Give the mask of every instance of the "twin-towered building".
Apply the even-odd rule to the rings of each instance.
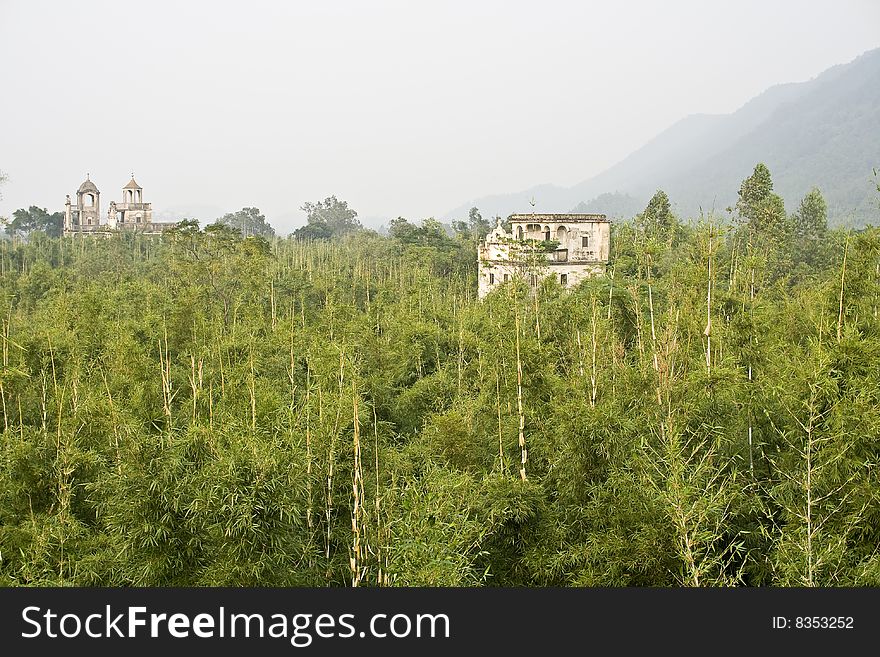
[[[76,203],[72,203],[69,194],[65,203],[63,235],[106,234],[121,230],[131,230],[148,234],[159,234],[164,230],[174,225],[173,223],[152,222],[152,204],[143,202],[143,190],[135,180],[133,173],[131,180],[122,188],[122,202],[110,201],[106,222],[101,222],[100,201],[100,192],[87,174],[87,179],[81,184],[76,194]]]
[[[506,232],[499,219],[496,226],[478,247],[479,270],[478,279],[478,294],[481,299],[497,286],[517,276],[526,278],[534,286],[543,278],[552,276],[564,287],[573,287],[585,279],[605,272],[610,250],[610,221],[602,214],[513,214],[508,217],[512,232]]]

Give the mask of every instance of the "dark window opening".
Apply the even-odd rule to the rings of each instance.
[[[568,275],[564,273],[560,275],[560,281],[561,285],[566,286],[568,282]]]
[[[582,247],[586,248],[589,247],[589,236],[583,236],[582,239]]]
[[[489,276],[489,283],[494,285],[495,279],[494,273],[490,273]]]
[[[503,276],[503,282],[508,282],[509,278],[508,274],[505,273]]]

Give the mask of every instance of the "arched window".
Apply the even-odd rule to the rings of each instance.
[[[90,193],[86,195],[88,202],[89,207],[90,206],[94,206],[95,204],[95,195]]]
[[[551,230],[549,226],[544,226],[544,231],[543,229],[544,236],[544,240],[546,241],[550,241],[551,237]]]
[[[523,240],[524,235],[522,226],[517,226],[516,231],[516,239],[519,240]]]
[[[566,244],[567,236],[567,230],[565,226],[559,226],[556,232],[556,240],[562,245]]]
[[[132,203],[133,201],[133,194],[132,190],[127,190],[126,194],[126,198],[127,202]]]

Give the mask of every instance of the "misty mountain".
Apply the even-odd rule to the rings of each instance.
[[[850,63],[833,67],[808,82],[776,85],[767,90],[730,115],[697,114],[682,119],[611,168],[570,188],[544,184],[516,193],[481,197],[450,212],[447,217],[463,217],[471,206],[477,206],[485,217],[530,211],[530,200],[536,200],[542,212],[590,211],[604,212],[610,216],[630,216],[641,209],[656,189],[665,189],[679,214],[689,218],[714,208],[719,213],[736,202],[738,187],[758,162],[764,162],[772,173],[776,190],[785,200],[788,211],[795,210],[801,198],[816,185],[827,199],[830,219],[836,224],[861,225],[877,217],[878,196],[871,167],[880,167],[880,49],[867,52]]]

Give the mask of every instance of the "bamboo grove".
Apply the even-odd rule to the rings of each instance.
[[[184,224],[161,240],[122,234],[106,239],[46,238],[0,244],[2,324],[0,499],[0,580],[4,585],[221,586],[701,586],[728,585],[830,586],[880,584],[880,506],[877,465],[880,446],[880,231],[826,231],[818,241],[710,216],[689,224],[674,221],[660,230],[640,221],[616,225],[608,274],[567,292],[549,279],[535,290],[516,280],[478,303],[474,242],[464,237],[382,237],[363,230],[340,240],[242,239],[229,229]]]

